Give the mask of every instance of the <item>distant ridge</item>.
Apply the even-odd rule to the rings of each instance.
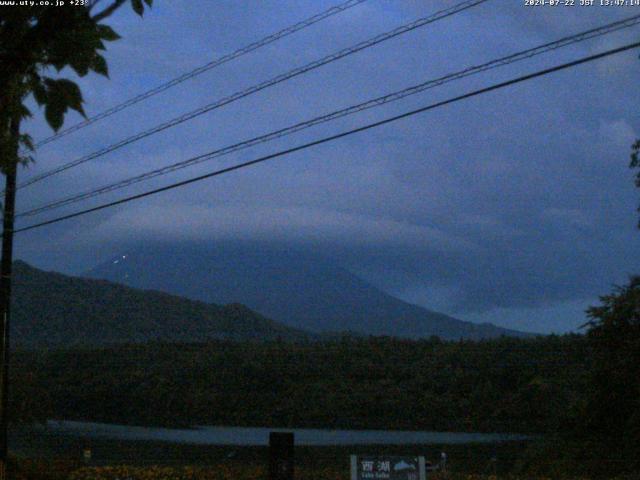
[[[182,244],[159,246],[148,246],[127,252],[87,272],[86,276],[111,280],[139,288],[150,288],[198,300],[216,303],[239,302],[268,317],[294,328],[318,333],[337,332],[349,332],[362,335],[385,335],[416,339],[435,335],[447,340],[496,338],[502,335],[520,337],[531,335],[526,333],[502,328],[488,323],[478,324],[464,321],[405,302],[384,292],[342,268],[308,253],[288,251],[284,248],[258,244],[218,243],[213,245]]]
[[[305,339],[311,336],[306,333],[271,321],[240,304],[222,306],[195,301],[156,291],[140,290],[103,280],[95,280],[69,276],[37,269],[20,260],[14,263],[14,293],[12,307],[12,341],[15,345],[25,347],[61,347],[85,345],[90,346],[153,341],[188,342],[203,342],[213,339],[227,339],[242,340]]]

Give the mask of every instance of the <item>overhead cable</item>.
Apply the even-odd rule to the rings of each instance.
[[[372,123],[290,148],[249,161],[231,166],[158,188],[72,213],[20,228],[14,230],[14,233],[20,233],[67,220],[157,194],[255,165],[296,152],[300,151],[387,124],[447,105],[484,94],[546,75],[617,54],[640,47],[640,41],[620,47],[542,70],[499,83],[442,101],[438,102]]]

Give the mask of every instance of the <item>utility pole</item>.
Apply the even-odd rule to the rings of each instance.
[[[11,294],[13,239],[15,208],[17,168],[18,160],[18,147],[20,123],[19,117],[15,116],[11,119],[9,131],[11,146],[10,154],[12,158],[7,159],[4,173],[6,178],[4,206],[2,240],[0,266],[0,314],[2,315],[0,323],[0,456],[0,480],[7,480],[8,442],[8,421],[9,379],[10,345],[9,341]]]

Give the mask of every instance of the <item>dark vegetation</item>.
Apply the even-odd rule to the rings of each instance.
[[[589,367],[586,371],[586,389],[582,394],[583,400],[574,406],[568,405],[563,409],[564,428],[558,433],[545,436],[543,441],[536,443],[520,462],[527,471],[547,473],[551,471],[556,477],[566,473],[592,475],[596,474],[611,475],[619,473],[631,473],[635,479],[640,471],[640,277],[633,277],[627,285],[616,288],[614,292],[601,298],[601,305],[589,309],[588,333],[586,339],[589,346]]]
[[[40,417],[136,424],[173,425],[205,424],[214,425],[344,428],[405,429],[504,432],[556,432],[559,426],[559,416],[569,406],[579,406],[585,392],[587,343],[581,336],[528,339],[505,339],[477,342],[404,341],[390,338],[346,339],[320,343],[239,343],[218,341],[205,344],[156,344],[125,346],[98,350],[80,349],[34,353],[24,352],[15,356],[16,385],[24,386],[16,405],[23,402]]]

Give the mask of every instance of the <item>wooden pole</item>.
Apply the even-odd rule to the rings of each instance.
[[[10,141],[12,141],[12,158],[7,159],[4,173],[6,180],[4,202],[3,225],[0,267],[0,312],[1,316],[0,329],[0,461],[0,480],[7,480],[8,442],[8,426],[9,378],[10,346],[9,340],[10,324],[11,291],[13,251],[13,236],[15,208],[18,148],[18,143],[20,124],[19,119],[13,118],[10,124]]]
[[[269,480],[294,480],[294,434],[289,432],[271,432],[269,438],[269,455],[270,459],[269,466]]]

